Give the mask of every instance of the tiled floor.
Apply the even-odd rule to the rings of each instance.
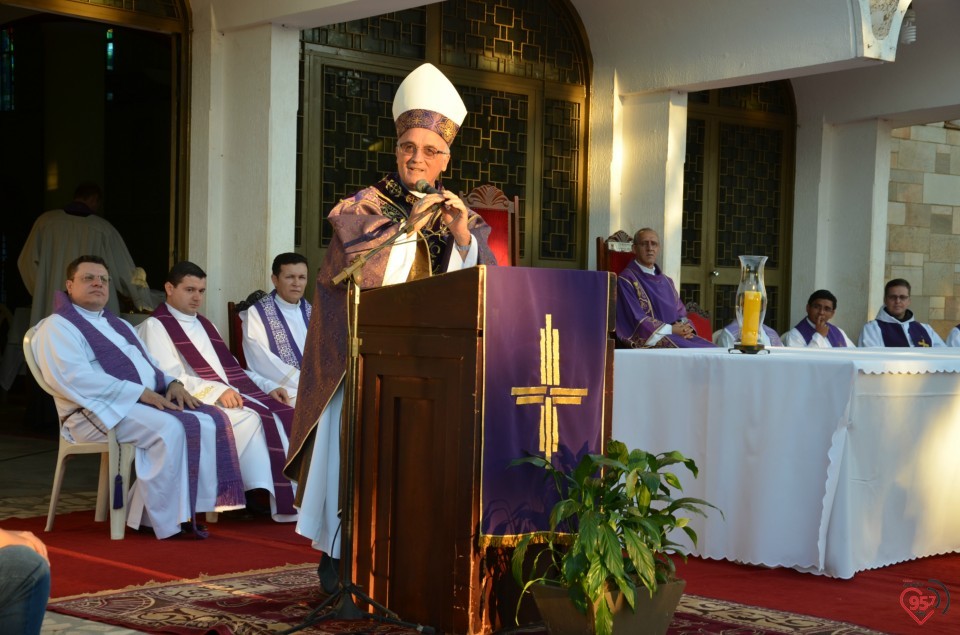
[[[45,516],[48,510],[52,480],[56,462],[58,441],[49,434],[37,433],[28,420],[26,400],[19,381],[10,393],[0,392],[0,527],[7,518]],[[94,508],[99,467],[99,457],[95,455],[70,457],[57,509],[58,513]],[[128,635],[140,632],[54,613],[47,611],[41,634],[98,633],[112,635]]]

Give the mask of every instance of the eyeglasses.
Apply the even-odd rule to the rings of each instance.
[[[432,146],[425,146],[419,148],[423,156],[428,159],[432,159],[439,155],[448,155],[451,153],[440,150]],[[403,156],[412,156],[418,148],[418,146],[411,142],[407,142],[399,144],[398,149]]]
[[[909,299],[911,297],[908,295],[888,295],[885,297],[889,300],[894,301],[905,301]]]
[[[86,284],[90,284],[97,280],[104,284],[108,284],[110,281],[110,277],[106,275],[92,274],[85,274],[76,278]]]

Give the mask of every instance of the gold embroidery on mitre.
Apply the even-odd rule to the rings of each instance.
[[[441,136],[447,144],[451,144],[461,127],[452,120],[438,112],[422,109],[413,109],[403,112],[395,121],[398,139],[410,128],[422,128],[430,130]]]
[[[541,386],[515,387],[511,389],[511,395],[516,397],[516,405],[527,405],[536,404],[540,405],[539,430],[539,450],[544,453],[545,459],[549,461],[558,449],[559,443],[558,415],[556,405],[582,405],[582,399],[588,395],[588,388],[568,388],[560,386],[560,330],[552,328],[552,314],[545,314],[545,328],[540,329],[540,368]]]

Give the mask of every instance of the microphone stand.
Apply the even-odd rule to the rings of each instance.
[[[359,350],[361,342],[358,336],[358,323],[360,299],[360,271],[369,259],[384,249],[395,244],[423,219],[430,216],[438,216],[443,206],[441,202],[406,220],[394,235],[379,245],[359,255],[331,280],[336,285],[347,282],[347,336],[348,355],[344,383],[345,399],[341,420],[341,450],[346,449],[347,460],[343,461],[343,450],[341,452],[340,496],[342,505],[341,518],[342,535],[341,544],[341,561],[342,571],[339,589],[320,604],[298,625],[281,633],[286,635],[300,631],[318,622],[329,619],[357,619],[364,618],[408,628],[428,635],[435,632],[433,627],[402,621],[399,615],[376,601],[353,582],[353,558],[354,510],[356,423],[358,416],[357,394],[359,387]],[[364,612],[357,605],[354,596],[366,603],[378,613]],[[339,600],[335,610],[323,614],[324,609]],[[431,226],[437,221],[434,217],[424,226]],[[349,551],[344,558],[344,545]]]

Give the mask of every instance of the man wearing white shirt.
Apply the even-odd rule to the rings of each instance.
[[[909,308],[911,289],[909,282],[904,279],[892,279],[885,285],[884,306],[878,313],[876,319],[867,323],[861,332],[859,340],[859,347],[942,347],[946,346],[941,337],[927,324],[916,321],[912,312]]]
[[[205,406],[189,394],[175,376],[162,372],[130,325],[106,309],[110,278],[103,258],[85,254],[67,266],[66,297],[60,291],[54,313],[40,322],[30,344],[45,381],[56,391],[55,401],[61,420],[61,434],[70,442],[104,442],[108,429],[115,429],[117,441],[136,445],[135,466],[137,476],[130,493],[128,524],[135,529],[142,524],[152,526],[156,537],[163,539],[180,533],[181,525],[202,511],[221,511],[243,506],[243,489],[228,422],[218,410]],[[198,537],[206,537],[196,524],[192,525]]]
[[[827,290],[821,289],[812,293],[808,300],[806,307],[807,316],[800,321],[794,328],[784,334],[783,341],[785,346],[792,347],[827,348],[842,347],[851,347],[855,346],[842,329],[828,322],[836,312],[837,300],[834,294]]]
[[[275,288],[270,294],[265,295],[247,309],[239,313],[242,324],[244,356],[250,370],[284,388],[290,397],[290,405],[295,405],[307,329],[311,313],[311,305],[303,298],[308,278],[308,266],[306,258],[300,254],[289,252],[280,254],[273,261],[271,279]]]
[[[244,371],[230,352],[214,325],[198,313],[206,290],[206,273],[196,264],[184,261],[172,267],[165,284],[166,300],[137,329],[163,371],[181,380],[189,393],[202,402],[221,407],[232,422],[245,490],[264,489],[270,493],[270,506],[274,521],[287,522],[296,520],[291,483],[282,474],[293,410],[288,404],[288,395],[285,389],[251,371]]]

